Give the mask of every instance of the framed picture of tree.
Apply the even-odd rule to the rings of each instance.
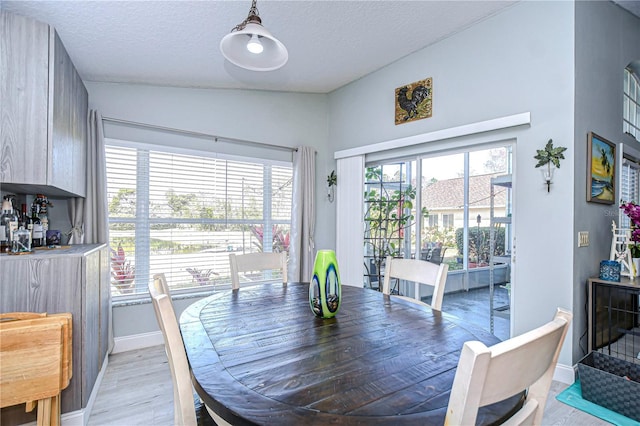
[[[588,152],[587,189],[587,201],[605,204],[614,204],[616,195],[615,186],[615,153],[616,145],[592,132],[588,132],[588,144],[587,148]]]

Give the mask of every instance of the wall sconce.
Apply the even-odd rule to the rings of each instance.
[[[551,185],[554,173],[556,167],[550,162],[547,163],[547,168],[544,168],[540,169],[543,179],[547,186],[548,192],[550,192],[550,185]]]
[[[549,139],[544,149],[540,150],[536,150],[538,154],[533,157],[538,160],[538,162],[535,167],[537,168],[547,165],[546,169],[541,169],[543,179],[547,187],[548,192],[550,192],[550,185],[551,185],[555,168],[560,168],[560,159],[565,159],[563,152],[568,148],[564,147],[555,147],[554,149],[552,139]]]
[[[335,187],[337,184],[337,176],[334,169],[327,177],[327,186],[328,184],[327,193],[327,197],[330,203],[334,201],[335,193]]]

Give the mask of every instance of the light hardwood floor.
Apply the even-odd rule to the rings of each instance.
[[[163,345],[110,355],[108,367],[100,387],[88,424],[90,426],[100,426],[107,425],[120,426],[151,425],[156,426],[173,425],[173,392],[170,372]],[[597,418],[559,402],[554,397],[568,386],[558,382],[553,382],[544,417],[544,425],[605,425],[610,424]]]

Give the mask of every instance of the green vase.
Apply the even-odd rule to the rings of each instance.
[[[335,316],[340,306],[341,298],[341,286],[339,276],[339,272],[335,252],[332,250],[319,250],[316,255],[313,272],[313,276],[309,288],[309,300],[311,309],[315,316],[322,318],[331,318]]]

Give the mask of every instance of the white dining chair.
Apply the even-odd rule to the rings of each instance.
[[[234,253],[229,254],[230,269],[231,273],[232,289],[236,289],[240,288],[240,274],[248,272],[269,271],[267,270],[279,271],[281,275],[283,284],[287,282],[287,253],[268,253],[261,252],[257,253],[250,253],[238,255]]]
[[[444,425],[475,425],[478,408],[504,400],[526,390],[526,397],[523,407],[512,415],[505,424],[514,425],[540,425],[559,354],[572,318],[572,313],[559,308],[556,313],[553,320],[531,331],[488,347],[481,342],[475,341],[466,342],[462,350],[452,388]]]
[[[149,283],[149,290],[158,323],[162,332],[165,344],[165,348],[171,372],[174,394],[174,425],[179,426],[196,426],[197,422],[191,377],[189,366],[177,319],[173,307],[166,280],[163,274],[155,274],[153,281]],[[221,417],[205,404],[206,409],[217,425],[230,425]]]
[[[169,298],[173,306],[173,301],[171,297],[170,289],[165,275],[164,273],[157,273],[153,275],[154,284],[154,288],[161,294],[166,294]]]
[[[390,282],[392,278],[396,278],[414,282],[415,284],[414,298],[403,296],[394,296],[417,303],[426,304],[420,300],[420,285],[428,285],[433,287],[433,294],[430,306],[432,309],[441,310],[443,297],[448,271],[448,264],[440,263],[439,265],[426,261],[414,259],[399,259],[388,256],[385,263],[386,267],[383,284],[383,294],[391,294]]]

